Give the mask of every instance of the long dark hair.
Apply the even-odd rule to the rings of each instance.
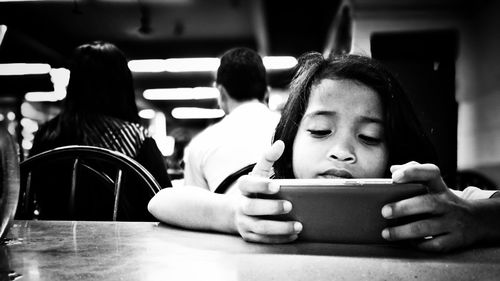
[[[119,119],[125,121],[137,123],[139,119],[135,98],[132,76],[123,53],[113,44],[100,41],[96,41],[91,43],[82,45],[75,49],[70,66],[70,78],[68,86],[66,99],[63,101],[61,113],[55,118],[46,124],[37,134],[30,154],[32,155],[56,147],[71,144],[85,144],[88,137],[85,124],[99,122],[103,116]]]
[[[135,98],[132,75],[128,67],[126,57],[120,49],[111,43],[100,41],[97,41],[82,45],[76,48],[73,55],[70,66],[70,76],[66,98],[63,102],[63,108],[61,114],[61,119],[70,120],[79,115],[98,114],[117,118],[131,122],[138,122],[139,118]]]
[[[396,78],[377,61],[367,57],[356,55],[344,55],[325,58],[319,53],[314,52],[305,54],[299,58],[298,68],[290,86],[290,94],[275,132],[274,140],[282,140],[285,144],[285,151],[281,158],[274,164],[275,178],[294,178],[292,166],[292,147],[299,126],[308,104],[312,86],[320,83],[322,79],[347,80],[353,80],[361,83],[371,88],[378,94],[383,106],[385,135],[389,154],[389,159],[385,174],[390,177],[389,166],[396,164],[401,164],[411,161],[426,163],[437,163],[437,155],[428,137],[425,133],[415,114],[410,102]]]

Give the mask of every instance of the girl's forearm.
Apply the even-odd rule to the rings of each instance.
[[[151,199],[148,206],[148,210],[159,220],[166,223],[190,229],[205,230],[210,230],[231,233],[235,233],[236,229],[234,223],[235,198],[231,196],[213,193],[207,190],[198,187],[185,186],[181,187],[163,189]]]

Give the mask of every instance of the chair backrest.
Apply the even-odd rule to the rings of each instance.
[[[90,146],[72,145],[57,148],[35,155],[21,162],[21,198],[17,218],[26,219],[89,220],[148,220],[147,203],[161,188],[157,181],[143,166],[133,159],[121,153],[103,148]]]
[[[249,174],[252,170],[255,165],[255,163],[248,165],[233,173],[227,176],[217,187],[214,191],[214,193],[223,194],[227,192],[227,191],[241,176]]]

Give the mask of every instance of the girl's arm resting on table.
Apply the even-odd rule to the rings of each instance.
[[[221,194],[216,194],[202,188],[191,186],[181,186],[183,187],[166,188],[157,193],[150,201],[148,205],[149,212],[159,220],[166,223],[190,229],[205,230],[210,230],[229,233],[236,233],[234,218],[238,197]]]
[[[277,141],[254,167],[252,174],[241,177],[236,183],[241,193],[232,195],[213,193],[203,188],[191,186],[175,187],[162,190],[153,197],[149,203],[148,208],[149,212],[162,222],[186,228],[202,230],[210,230],[231,233],[238,233],[245,241],[264,243],[284,243],[296,240],[303,226],[299,222],[291,221],[277,221],[270,219],[264,219],[260,216],[277,215],[287,213],[292,209],[291,203],[284,200],[262,199],[252,197],[256,193],[273,194],[279,191],[268,183],[273,163],[283,154],[284,146],[281,141]]]
[[[205,230],[239,234],[243,239],[250,242],[269,243],[285,243],[295,240],[302,227],[301,223],[258,219],[259,215],[274,215],[286,213],[291,210],[291,204],[282,200],[272,200],[251,198],[241,195],[216,194],[202,188],[190,186],[163,189],[152,198],[148,205],[149,212],[159,220],[165,223],[190,229]],[[278,191],[268,191],[267,180],[253,176],[244,176],[238,182],[244,190],[250,190],[265,193],[273,193]]]

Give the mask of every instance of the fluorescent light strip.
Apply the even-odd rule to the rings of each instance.
[[[212,109],[193,107],[177,107],[179,108],[174,108],[171,113],[174,118],[179,119],[214,119],[223,117],[225,114],[223,110],[219,109]]]
[[[35,63],[8,63],[6,64],[0,64],[0,75],[22,75],[43,74],[48,74],[52,68],[49,64]]]
[[[176,59],[165,59],[165,67],[166,71],[173,72],[203,72],[216,71],[220,64],[220,58],[178,58]]]
[[[220,64],[220,58],[177,58],[175,59],[168,59],[164,60],[160,59],[132,60],[127,63],[131,71],[136,72],[209,72],[213,72],[217,70]],[[288,69],[293,68],[297,63],[297,59],[291,56],[267,56],[263,58],[263,62],[267,70]]]
[[[29,92],[25,94],[25,100],[31,102],[55,102],[64,99],[66,95],[66,92],[58,91],[54,91],[50,92]]]
[[[219,97],[219,92],[216,88],[208,87],[197,87],[193,88],[175,88],[153,89],[148,89],[143,92],[144,98],[150,100],[192,100],[211,99],[215,99]]]
[[[153,109],[143,109],[138,112],[139,117],[140,117],[144,119],[153,119],[155,117],[156,113]]]
[[[266,69],[269,70],[288,69],[292,68],[297,64],[297,60],[295,57],[289,56],[267,56],[263,58],[263,63]]]
[[[131,71],[136,72],[162,72],[166,71],[165,66],[165,60],[159,59],[146,59],[144,60],[132,60],[128,62],[128,66]]]

